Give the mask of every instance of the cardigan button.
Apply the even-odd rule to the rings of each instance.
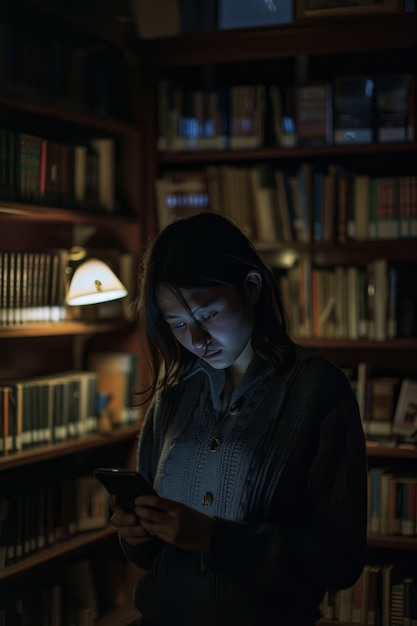
[[[205,506],[209,506],[212,504],[213,498],[213,494],[209,492],[206,492],[203,497],[202,500],[202,504]]]
[[[229,412],[231,415],[235,415],[239,412],[240,408],[240,402],[236,402],[230,406]]]
[[[220,439],[216,438],[214,438],[211,442],[210,446],[210,450],[213,451],[217,451],[220,447],[221,444]]]

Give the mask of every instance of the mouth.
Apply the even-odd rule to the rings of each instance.
[[[203,359],[206,360],[213,360],[219,357],[221,353],[221,350],[216,350],[218,351],[210,352],[209,352],[203,355]]]

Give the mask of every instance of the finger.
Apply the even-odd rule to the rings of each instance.
[[[136,515],[139,519],[141,523],[144,521],[155,524],[161,524],[166,523],[168,513],[166,510],[140,505],[142,506],[136,506],[134,510]]]
[[[144,527],[139,524],[133,527],[123,527],[119,528],[119,536],[126,538],[142,539],[149,538],[149,534]]]
[[[162,498],[156,495],[143,495],[135,498],[134,502],[136,506],[142,506],[151,507],[157,509],[166,509],[172,501]]]
[[[116,509],[110,519],[110,521],[114,526],[119,527],[130,526],[134,526],[138,524],[138,520],[135,514],[131,513],[126,513],[121,509]]]

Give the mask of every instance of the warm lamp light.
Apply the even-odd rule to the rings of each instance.
[[[101,303],[122,298],[127,295],[127,290],[107,264],[100,260],[95,258],[91,258],[81,264],[75,271],[72,278],[67,295],[66,300],[67,305],[74,306],[78,306]]]

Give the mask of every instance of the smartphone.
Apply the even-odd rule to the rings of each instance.
[[[106,489],[110,495],[116,495],[118,504],[127,512],[133,512],[134,508],[134,502],[135,498],[141,495],[156,495],[155,490],[142,475],[134,471],[116,468],[98,468],[94,470],[94,475]]]

